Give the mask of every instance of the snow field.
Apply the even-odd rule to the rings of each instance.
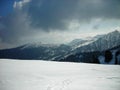
[[[102,65],[94,64],[76,63],[58,62],[46,61],[28,60],[15,60],[5,59],[1,59],[0,62],[0,90],[120,90],[120,66],[118,65]]]

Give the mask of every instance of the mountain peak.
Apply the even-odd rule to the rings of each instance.
[[[120,33],[118,30],[116,30],[112,32],[109,33],[116,33],[114,34],[119,33]]]
[[[107,34],[106,34],[105,38],[107,36],[116,36],[114,37],[120,36],[120,31],[116,30]]]

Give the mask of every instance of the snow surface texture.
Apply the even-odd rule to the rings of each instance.
[[[118,65],[103,65],[79,63],[58,62],[46,61],[40,61],[32,60],[34,61],[26,60],[13,60],[1,59],[0,62],[0,90],[120,90],[120,66]]]

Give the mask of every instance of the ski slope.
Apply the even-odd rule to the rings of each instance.
[[[93,64],[77,63],[58,62],[47,61],[27,60],[15,60],[5,59],[1,59],[0,62],[0,90],[120,90],[120,66],[118,65],[97,65]]]

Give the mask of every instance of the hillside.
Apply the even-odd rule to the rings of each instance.
[[[109,55],[108,57],[112,57],[107,61],[111,61],[112,58],[114,61],[114,62],[111,63],[107,62],[109,65],[110,64],[115,64],[115,63],[115,59],[118,59],[116,63],[116,64],[120,64],[120,32],[116,30],[114,31],[106,34],[100,35],[98,35],[94,37],[92,37],[88,39],[86,37],[85,41],[84,39],[76,39],[67,44],[56,45],[52,44],[45,44],[37,42],[35,43],[30,43],[17,47],[8,49],[0,50],[0,58],[9,59],[27,59],[31,60],[38,59],[36,60],[58,61],[62,61],[79,62],[94,63],[103,63],[103,62],[103,58],[106,62],[105,57],[105,52],[109,50],[111,52],[111,56]],[[100,56],[102,56],[102,58],[101,60]],[[116,51],[114,52],[114,50],[115,50],[118,50]],[[112,50],[110,49],[115,49]],[[102,62],[100,61],[102,60]]]

